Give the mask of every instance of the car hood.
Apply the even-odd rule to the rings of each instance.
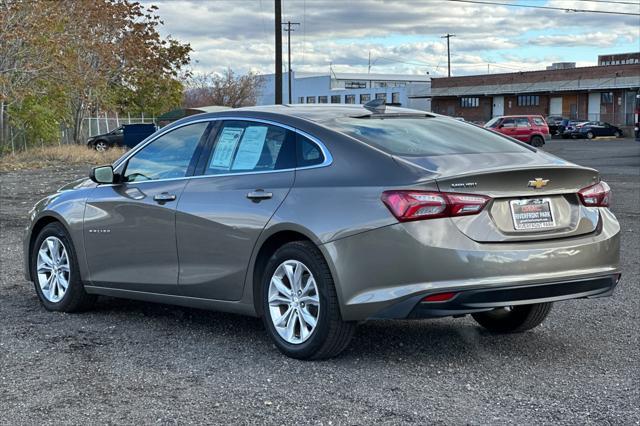
[[[450,177],[489,171],[526,168],[546,168],[574,166],[579,167],[572,163],[542,151],[528,153],[489,153],[445,155],[416,157],[410,156],[394,157],[399,161],[411,164],[427,172],[429,178],[436,179],[442,177]]]
[[[57,191],[58,192],[70,191],[75,190],[87,188],[92,188],[98,185],[89,178],[80,178],[66,184],[59,188]]]

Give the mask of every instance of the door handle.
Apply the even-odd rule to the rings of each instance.
[[[246,195],[248,199],[255,200],[253,201],[258,201],[272,198],[273,196],[274,195],[270,192],[265,192],[265,191],[261,189],[257,189],[257,190],[250,192]]]
[[[154,201],[162,203],[176,200],[176,195],[174,194],[170,194],[165,192],[163,193],[157,194],[153,197]]]

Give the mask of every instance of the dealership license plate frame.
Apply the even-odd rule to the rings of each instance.
[[[514,229],[517,231],[538,231],[550,229],[556,227],[555,217],[553,216],[552,202],[550,198],[528,198],[522,199],[510,200],[510,208]],[[537,205],[542,207],[537,213],[545,212],[549,212],[549,219],[540,217],[536,218],[532,218],[532,221],[524,222],[516,218],[516,214],[521,212],[516,210],[518,207],[527,206],[530,205]]]

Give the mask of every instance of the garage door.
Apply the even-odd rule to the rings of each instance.
[[[549,111],[549,115],[554,116],[562,116],[562,97],[551,97],[550,100]]]
[[[588,121],[599,121],[600,119],[601,97],[601,93],[589,93],[588,104]]]

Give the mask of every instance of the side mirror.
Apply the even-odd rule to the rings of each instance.
[[[114,176],[113,167],[110,165],[103,165],[105,166],[100,166],[92,168],[89,176],[91,180],[99,184],[109,184],[114,183]]]

